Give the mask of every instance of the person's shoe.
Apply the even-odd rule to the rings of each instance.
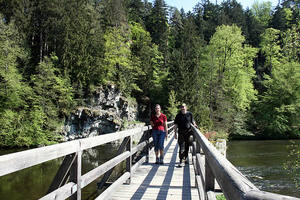
[[[183,166],[183,162],[181,158],[180,161],[178,165],[178,167],[182,167]]]
[[[160,164],[164,164],[164,163],[163,159],[165,158],[161,157],[160,158]]]
[[[155,164],[159,164],[160,162],[158,157],[156,157],[156,161]]]

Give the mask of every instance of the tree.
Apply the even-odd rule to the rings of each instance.
[[[264,86],[266,87],[266,91],[258,96],[258,100],[255,104],[254,115],[256,116],[253,120],[255,124],[257,134],[263,134],[264,136],[278,138],[291,138],[296,136],[300,134],[299,131],[300,124],[299,117],[300,105],[299,107],[300,95],[300,70],[299,72],[300,67],[299,63],[295,63],[287,63],[274,66],[272,72],[272,76],[270,77],[267,76],[264,82]]]
[[[226,25],[230,25],[235,24],[240,27],[243,31],[244,32],[246,31],[245,16],[244,12],[242,8],[242,5],[235,0],[226,0],[228,1],[223,1],[221,5],[220,17],[220,21],[219,24],[222,25],[222,24]]]
[[[270,22],[271,18],[271,11],[272,11],[271,7],[272,5],[270,1],[259,3],[259,1],[255,1],[253,5],[252,6],[251,11],[252,13],[260,24],[262,24],[263,27],[267,27]]]
[[[287,62],[300,62],[300,48],[299,50],[300,42],[300,22],[297,23],[299,24],[294,24],[291,28],[282,33],[281,38],[282,36],[282,50],[284,57],[285,58],[289,61]]]
[[[22,77],[17,68],[17,59],[26,56],[25,50],[20,47],[21,40],[16,30],[13,23],[9,23],[8,25],[4,24],[3,19],[0,22],[0,117],[0,126],[1,130],[0,134],[1,140],[0,146],[6,146],[13,145],[17,136],[16,137],[16,132],[19,132],[23,128],[22,119],[24,116],[23,110],[26,109],[26,104],[25,99],[26,93],[29,89],[27,85],[22,82]],[[20,112],[18,115],[18,110]],[[1,14],[0,18],[2,18]]]
[[[144,94],[145,95],[149,96],[153,95],[151,91],[155,93],[157,92],[153,84],[154,79],[158,79],[160,77],[153,74],[160,70],[164,71],[162,63],[163,63],[163,58],[161,52],[158,51],[158,46],[152,43],[150,33],[143,29],[143,27],[137,23],[133,23],[130,25],[131,29],[131,38],[132,42],[130,46],[132,64],[136,70],[135,78],[135,82],[137,86],[141,89]]]
[[[180,103],[176,100],[176,94],[174,90],[171,90],[169,94],[169,100],[167,109],[168,119],[174,120],[178,112],[178,107]]]
[[[171,19],[173,20],[171,27],[171,33],[170,37],[173,41],[170,58],[170,77],[169,90],[173,90],[176,91],[176,99],[181,102],[185,102],[189,106],[189,110],[193,112],[196,120],[202,125],[207,125],[207,112],[203,111],[207,108],[207,106],[204,95],[202,80],[204,78],[201,64],[201,60],[203,51],[204,42],[203,35],[199,35],[194,16],[191,13],[185,14],[181,12],[179,17]]]
[[[201,4],[196,5],[195,9],[196,13],[196,22],[195,22],[197,26],[200,31],[202,30],[204,35],[204,39],[208,44],[210,40],[210,39],[215,32],[217,26],[220,25],[220,6],[212,3],[208,0],[203,0]]]
[[[17,60],[26,58],[26,51],[21,46],[22,42],[21,37],[16,30],[12,22],[7,25],[1,20],[0,25],[0,104],[0,130],[1,128],[0,137],[1,139],[0,146],[8,147],[17,146],[29,146],[43,144],[49,144],[49,141],[42,128],[44,122],[43,113],[38,107],[33,106],[33,102],[35,101],[33,91],[25,81],[18,69],[18,64]]]
[[[210,78],[206,84],[210,86],[210,98],[211,100],[210,105],[213,118],[215,125],[219,126],[223,126],[223,130],[231,131],[237,129],[231,125],[233,125],[238,113],[245,113],[250,106],[250,104],[256,97],[256,93],[251,79],[255,76],[255,72],[253,68],[253,58],[256,56],[257,50],[249,46],[243,44],[245,40],[241,33],[241,29],[235,25],[229,26],[221,25],[223,26],[218,27],[208,46],[207,59],[209,60],[206,71],[210,73]]]
[[[105,81],[108,82],[112,81],[127,95],[129,95],[133,89],[139,89],[136,84],[135,80],[137,71],[138,71],[133,64],[131,59],[130,42],[130,36],[128,33],[124,32],[118,27],[108,28],[104,36],[105,42],[104,68],[106,76]]]
[[[279,37],[280,31],[272,28],[269,28],[265,30],[265,31],[261,36],[262,40],[261,41],[260,47],[261,45],[261,50],[265,57],[266,58],[265,67],[267,74],[270,74],[273,66],[279,64],[282,57],[281,52],[281,48],[279,44]]]
[[[93,6],[84,0],[79,1],[71,0],[66,6],[64,14],[64,30],[63,34],[64,38],[63,42],[62,51],[60,54],[56,54],[62,67],[63,67],[62,71],[70,78],[72,86],[75,90],[77,99],[83,99],[83,97],[89,94],[92,85],[99,85],[103,83],[103,79],[105,75],[102,65],[104,50],[104,45],[103,32],[99,25],[99,17]]]
[[[154,0],[154,4],[149,17],[149,20],[146,25],[147,30],[150,32],[152,39],[153,42],[158,45],[158,49],[163,53],[165,60],[165,64],[166,62],[166,58],[168,49],[167,45],[168,37],[168,28],[167,11],[167,7],[164,0]]]
[[[100,1],[99,11],[100,11],[101,20],[101,24],[105,30],[108,27],[113,27],[118,26],[118,27],[126,25],[127,26],[128,24],[127,15],[125,7],[126,5],[126,1],[120,0],[107,0],[103,1]],[[132,2],[132,4],[136,5],[139,3],[135,2]]]
[[[261,41],[261,37],[258,37],[258,35],[261,35],[267,27],[264,27],[264,26],[253,13],[251,10],[247,10],[245,13],[245,18],[247,29],[246,33],[245,31],[246,42],[252,46],[258,48]]]
[[[46,57],[44,61],[40,63],[37,67],[37,73],[31,76],[31,84],[35,93],[35,99],[34,104],[40,107],[42,111],[46,114],[46,118],[47,124],[43,124],[46,130],[55,131],[57,127],[58,127],[56,123],[62,123],[58,121],[60,121],[69,114],[73,101],[73,93],[72,89],[70,85],[70,80],[69,80],[62,76],[58,70],[54,65],[54,63],[58,63],[58,58],[54,55],[52,55],[51,58]]]
[[[140,0],[126,0],[126,5],[128,16],[128,21],[130,22],[134,22],[138,23],[142,25],[144,25],[145,12],[145,4]]]
[[[299,86],[299,66],[298,57],[294,46],[297,41],[299,36],[295,30],[296,29],[289,29],[280,35],[280,31],[269,27],[263,35],[261,46],[262,50],[266,57],[265,67],[269,69],[269,73],[265,75],[263,83],[265,90],[258,96],[258,100],[253,107],[253,112],[254,116],[252,120],[254,128],[254,131],[267,137],[286,138],[294,137],[299,135],[299,99],[300,95]],[[279,43],[283,43],[284,52]],[[283,38],[283,42],[279,39]]]

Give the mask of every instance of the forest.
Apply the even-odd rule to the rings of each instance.
[[[176,114],[180,102],[186,103],[202,130],[212,130],[232,136],[243,136],[254,135],[258,137],[271,139],[300,138],[300,0],[284,0],[274,8],[270,2],[255,2],[251,8],[244,9],[236,0],[226,0],[218,4],[208,0],[200,0],[191,13],[166,5],[164,0],[40,0],[0,0],[0,99],[0,147],[48,145],[59,141],[59,130],[70,113],[76,106],[85,104],[85,100],[100,86],[114,83],[127,97],[136,98],[142,95],[150,98],[153,105],[160,103],[163,111],[171,121]]]

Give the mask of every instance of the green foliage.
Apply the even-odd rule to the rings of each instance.
[[[299,137],[299,105],[300,100],[299,79],[299,60],[295,46],[299,37],[297,30],[297,25],[295,25],[290,29],[289,29],[284,32],[274,29],[266,29],[266,32],[261,36],[263,37],[261,46],[262,50],[266,57],[265,68],[269,69],[269,75],[265,75],[265,80],[262,82],[265,89],[259,96],[258,100],[253,107],[253,111],[255,118],[251,120],[255,131],[258,134],[262,134],[268,137],[283,138],[288,138]]]
[[[74,105],[84,104],[86,99],[99,85],[114,84],[128,97],[150,97],[152,104],[158,103],[166,107],[170,119],[176,114],[178,102],[185,102],[194,114],[197,124],[208,130],[236,133],[242,135],[249,134],[249,129],[257,134],[278,137],[299,137],[299,62],[300,58],[299,47],[299,27],[300,12],[294,1],[286,0],[272,11],[269,2],[260,3],[255,2],[251,10],[244,10],[236,0],[224,1],[220,4],[205,0],[198,4],[193,11],[186,13],[173,8],[168,8],[164,0],[156,0],[152,2],[137,0],[108,0],[104,1],[66,0],[41,1],[31,0],[21,1],[17,0],[1,0],[0,5],[1,19],[0,30],[0,146],[26,146],[48,144],[60,138],[55,133]]]
[[[138,90],[140,89],[136,84],[135,80],[140,71],[135,65],[134,67],[131,57],[130,44],[131,46],[130,39],[130,34],[126,30],[122,30],[121,27],[114,27],[108,29],[104,37],[105,41],[104,67],[106,76],[105,79],[106,82],[112,81],[115,82],[122,92],[129,96],[132,90]]]
[[[161,53],[158,49],[157,45],[152,44],[151,40],[150,33],[145,30],[140,24],[136,23],[131,23],[130,27],[131,29],[131,34],[132,42],[130,47],[131,53],[132,64],[136,70],[137,74],[136,75],[136,83],[144,94],[149,96],[152,95],[156,96],[156,93],[161,94],[162,88],[157,92],[157,88],[162,86],[161,80],[162,82],[166,77],[165,73],[159,74],[157,72],[163,68],[163,57]]]
[[[150,32],[153,42],[158,45],[159,49],[166,58],[167,50],[168,30],[167,12],[167,8],[166,4],[164,0],[154,0],[154,4],[146,24],[147,30]]]
[[[251,11],[257,20],[265,27],[267,27],[271,19],[271,9],[272,3],[270,1],[264,2],[255,1],[253,5],[252,6]]]
[[[99,85],[103,83],[103,78],[105,75],[103,67],[101,62],[103,57],[102,55],[104,52],[102,32],[97,21],[98,16],[93,6],[86,3],[86,1],[76,1],[74,0],[66,4],[66,9],[64,17],[63,45],[61,54],[55,54],[59,57],[59,61],[64,67],[64,72],[69,75],[72,85],[76,92],[77,98],[81,98],[89,92],[89,87],[92,85]]]
[[[299,119],[300,92],[299,87],[300,89],[300,63],[287,63],[272,69],[272,77],[268,77],[264,82],[264,86],[266,87],[266,91],[259,96],[258,100],[255,104],[255,124],[259,132],[272,137],[279,137],[283,138],[299,136],[299,130],[300,124]]]
[[[59,74],[53,63],[57,57],[53,55],[51,59],[46,57],[44,61],[37,66],[36,70],[38,74],[32,75],[31,79],[33,90],[35,94],[34,99],[34,105],[45,114],[44,119],[43,129],[54,132],[57,128],[59,124],[62,124],[61,119],[68,115],[72,106],[73,97],[72,88],[70,87],[70,83],[68,79],[63,79]]]
[[[144,2],[141,0],[125,0],[127,9],[128,15],[128,17],[129,21],[134,22],[141,24],[145,24],[144,23],[143,19],[146,11],[145,8]]]
[[[26,55],[24,50],[19,46],[20,40],[16,31],[12,23],[5,25],[2,20],[0,23],[0,67],[0,90],[0,130],[1,128],[0,137],[1,139],[0,146],[27,146],[43,144],[48,144],[48,139],[42,129],[42,125],[44,121],[44,113],[37,107],[32,107],[32,103],[34,100],[34,93],[27,83],[23,81],[22,77],[17,68],[18,64],[16,60]]]
[[[300,145],[298,144],[293,143],[289,146],[288,147],[289,154],[288,157],[288,161],[285,162],[283,166],[285,170],[289,171],[288,172],[293,178],[294,184],[295,182],[296,187],[300,189],[300,181],[298,177],[300,176]]]
[[[295,24],[289,29],[282,33],[282,37],[283,43],[282,51],[285,59],[287,59],[288,62],[299,62],[300,60],[300,48],[299,50],[300,42],[300,22],[296,23],[298,24]]]
[[[210,114],[213,121],[228,130],[236,130],[238,129],[233,122],[237,120],[241,121],[241,118],[236,114],[246,112],[250,107],[251,102],[256,99],[256,92],[251,79],[255,76],[255,72],[253,68],[253,58],[256,56],[257,50],[249,46],[242,44],[245,40],[241,33],[241,29],[234,25],[232,26],[222,26],[217,28],[216,32],[212,38],[208,47],[206,69],[207,67],[207,76],[211,77],[207,81],[207,85],[209,85],[209,90],[210,108],[211,106]]]
[[[275,65],[279,65],[280,61],[280,60],[282,57],[281,52],[281,48],[279,44],[279,37],[280,31],[272,28],[269,28],[265,30],[266,31],[262,34],[261,49],[261,50],[264,54],[266,58],[266,66],[270,67],[269,68],[269,71],[271,71],[273,66]]]
[[[221,195],[217,195],[216,198],[218,200],[226,200],[225,196],[223,194]]]
[[[180,103],[176,100],[176,94],[174,90],[171,90],[169,94],[169,103],[167,109],[168,119],[170,120],[174,120],[176,115],[177,115],[178,111],[178,107]]]

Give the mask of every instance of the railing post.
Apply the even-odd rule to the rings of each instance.
[[[150,132],[149,127],[148,125],[148,130],[146,132],[146,139],[147,143],[146,148],[146,161],[144,162],[149,163],[150,149],[150,144],[151,130]]]
[[[195,173],[195,183],[197,183],[197,175],[199,175],[199,172],[197,166],[196,150],[197,143],[195,137],[192,139],[194,140],[192,144],[192,157]]]
[[[131,154],[126,160],[126,172],[129,172],[130,173],[130,177],[126,180],[126,184],[130,184],[131,182],[131,178],[132,172],[131,174],[132,160],[132,156]],[[132,154],[132,136],[128,136],[129,138],[129,140],[126,146],[126,151],[128,151]]]
[[[79,148],[76,154],[76,158],[73,164],[72,165],[70,172],[70,181],[76,183],[77,185],[77,187],[71,189],[76,190],[76,193],[70,198],[73,200],[81,200],[81,174],[82,162],[81,160],[82,156],[82,152]]]
[[[194,152],[195,155],[193,156],[195,156],[200,153],[200,144],[197,140],[195,136],[194,139],[195,141],[192,143],[196,144],[192,146],[195,147]],[[195,160],[197,162],[195,163],[196,169],[196,175],[200,175],[201,171],[200,165],[199,167],[197,161],[197,156]],[[196,180],[196,177],[195,178]]]
[[[194,137],[194,140],[192,144],[192,156],[196,156],[196,150],[197,146],[196,148],[197,144]]]
[[[205,188],[206,192],[210,191],[214,191],[215,187],[215,178],[212,171],[210,166],[209,166],[207,157],[205,155]]]
[[[201,147],[199,141],[196,141],[196,154],[199,153],[201,153]]]

